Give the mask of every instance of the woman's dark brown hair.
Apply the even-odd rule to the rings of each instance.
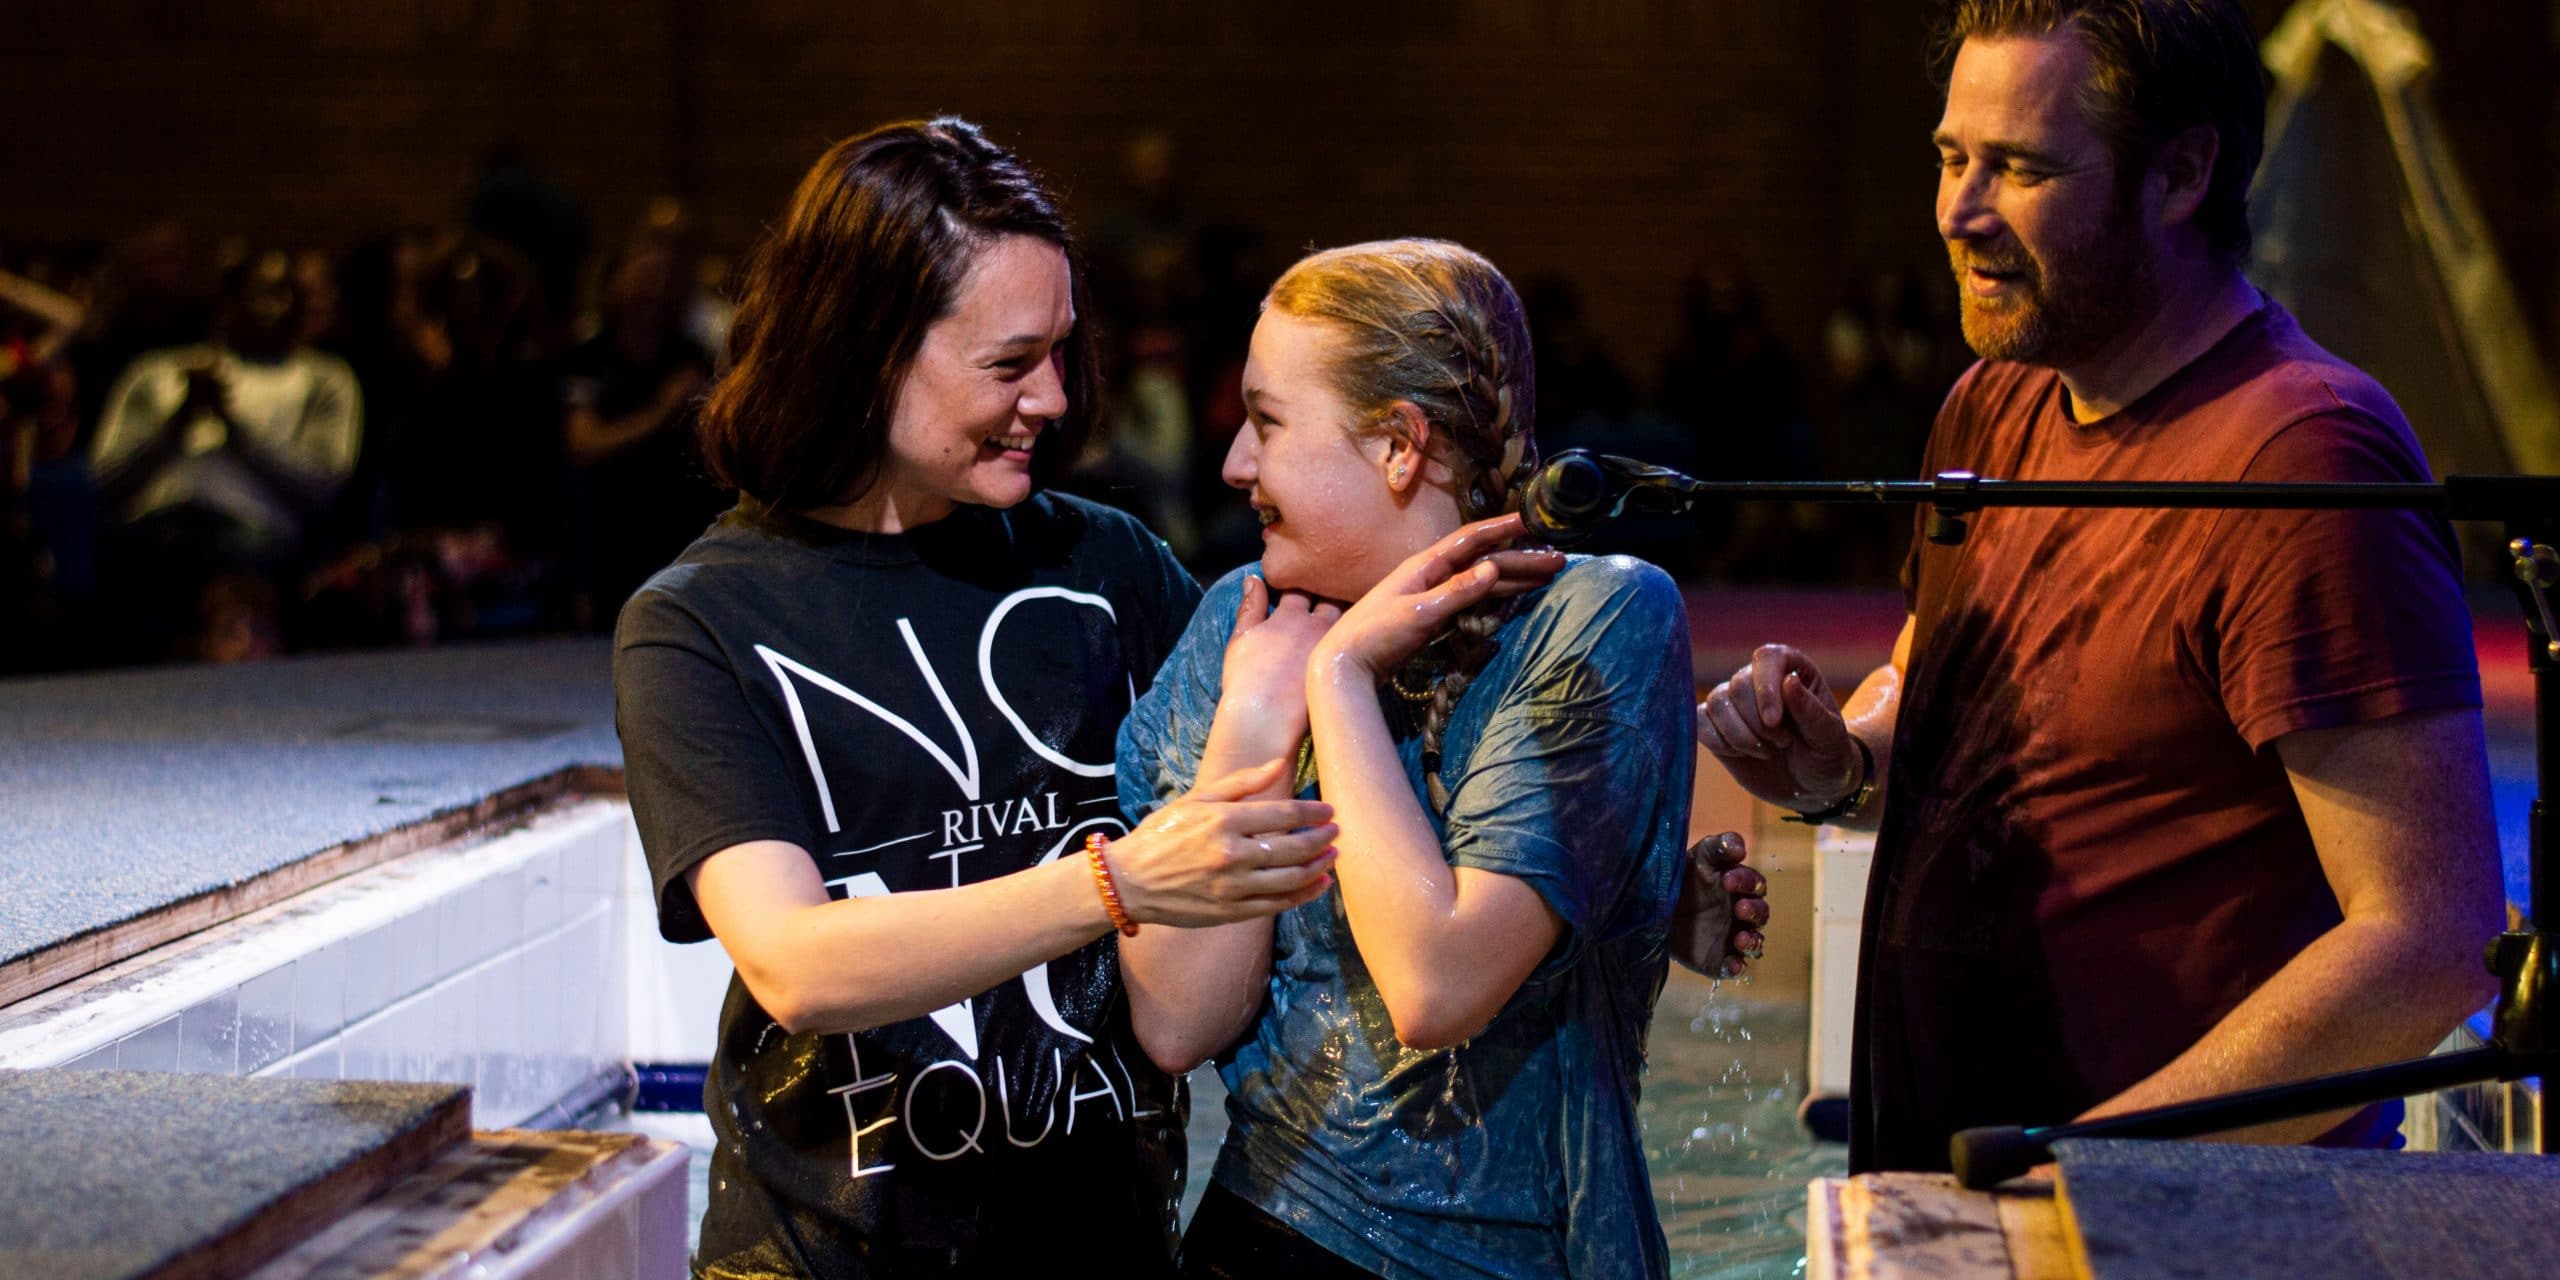
[[[930,326],[951,312],[961,283],[980,250],[1005,235],[1028,235],[1061,247],[1073,267],[1078,315],[1089,315],[1077,248],[1053,196],[1030,168],[963,119],[889,124],[833,145],[801,180],[778,227],[748,265],[730,341],[732,366],[712,390],[699,417],[704,459],[714,478],[776,508],[801,509],[850,502],[877,480],[897,394]],[[1069,409],[1040,440],[1031,468],[1036,484],[1054,484],[1080,455],[1095,419],[1096,377],[1087,327],[1079,323],[1061,351]]]

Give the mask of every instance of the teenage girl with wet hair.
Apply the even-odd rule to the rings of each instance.
[[[1203,777],[1288,754],[1339,823],[1336,891],[1279,916],[1213,927],[1145,930],[1120,942],[1136,1033],[1151,1058],[1173,1071],[1219,1054],[1232,1120],[1210,1189],[1183,1245],[1186,1275],[1660,1276],[1667,1264],[1635,1121],[1646,1025],[1663,982],[1689,809],[1691,671],[1681,597],[1665,575],[1641,561],[1514,549],[1521,489],[1537,467],[1531,351],[1519,298],[1487,259],[1451,243],[1407,239],[1328,250],[1297,263],[1269,291],[1243,379],[1248,415],[1224,468],[1263,520],[1264,557],[1213,586],[1149,693],[1124,723],[1118,755],[1123,807],[1142,815]]]

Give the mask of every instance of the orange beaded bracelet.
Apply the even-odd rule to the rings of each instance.
[[[1107,839],[1100,831],[1090,831],[1085,838],[1085,851],[1090,869],[1112,925],[1124,936],[1135,936],[1140,925],[1129,917],[1117,892],[1112,873],[1104,854]]]

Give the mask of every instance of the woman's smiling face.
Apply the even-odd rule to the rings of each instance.
[[[1028,235],[1006,235],[981,249],[954,297],[952,311],[929,328],[897,396],[879,484],[855,506],[882,506],[896,514],[896,526],[911,528],[940,518],[962,503],[1007,508],[1030,496],[1032,450],[1051,420],[1069,408],[1059,352],[1076,322],[1069,262],[1058,246]]]
[[[1344,402],[1331,376],[1340,340],[1331,322],[1301,318],[1267,307],[1255,328],[1241,382],[1247,417],[1227,455],[1221,475],[1228,484],[1246,493],[1263,525],[1262,575],[1273,587],[1344,601],[1357,599],[1420,545],[1408,546],[1412,512],[1387,481],[1393,436],[1359,431],[1356,411]]]

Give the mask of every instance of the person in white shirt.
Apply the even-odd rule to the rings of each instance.
[[[288,254],[271,251],[252,254],[226,273],[213,340],[136,356],[111,389],[89,455],[110,524],[102,548],[113,635],[128,652],[113,656],[143,659],[257,657],[282,651],[282,589],[324,549],[312,546],[313,531],[354,475],[363,432],[360,384],[345,361],[301,343],[302,298]]]
[[[305,528],[339,493],[355,469],[362,428],[361,392],[344,360],[301,344],[298,334],[303,303],[288,254],[272,251],[252,255],[226,275],[217,332],[212,342],[146,353],[133,361],[111,391],[92,448],[92,464],[115,517],[128,524],[183,506],[219,517],[219,540],[251,561],[291,560],[302,547]]]

